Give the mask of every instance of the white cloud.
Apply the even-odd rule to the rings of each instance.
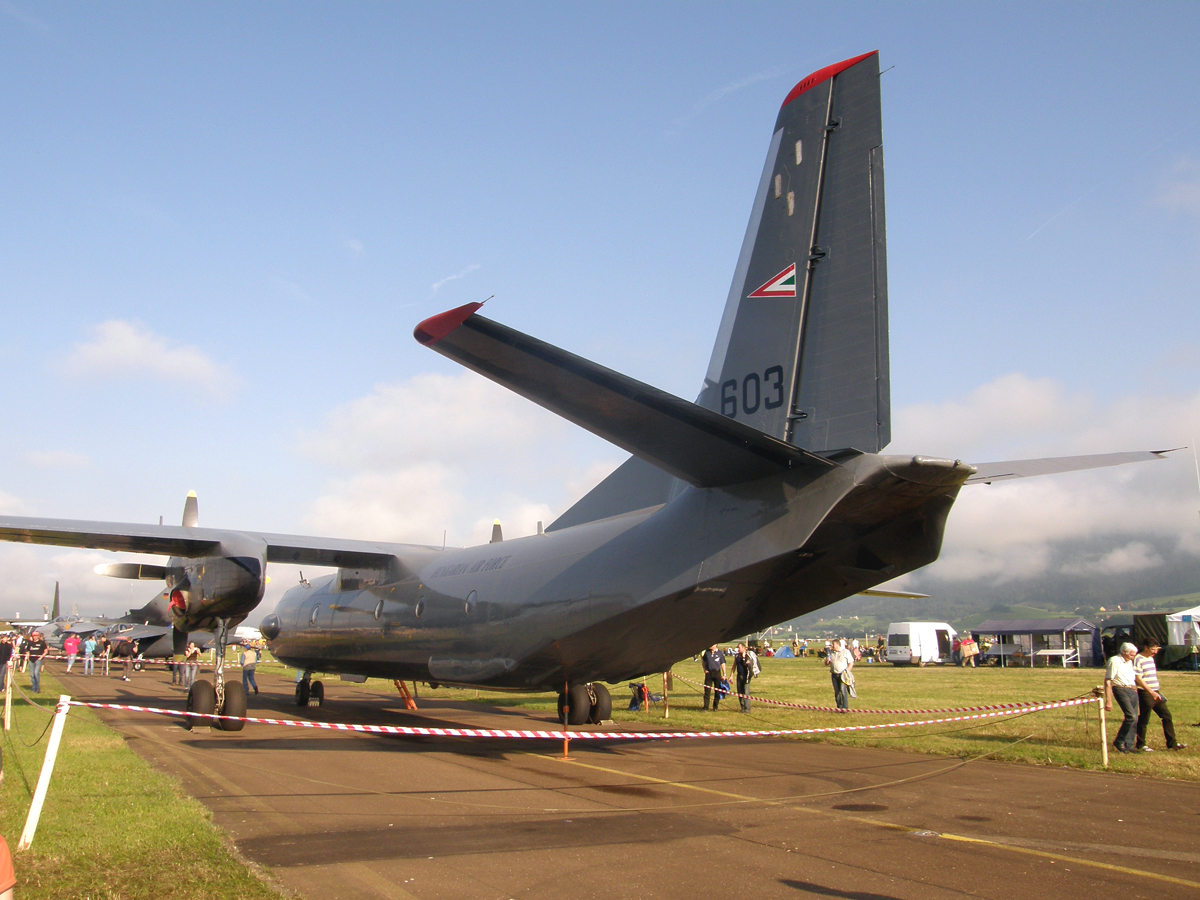
[[[1091,471],[964,487],[949,518],[941,559],[907,583],[988,581],[998,583],[1058,574],[1103,576],[1151,569],[1164,561],[1149,541],[1166,542],[1182,554],[1200,555],[1198,528],[1200,501],[1191,451],[1186,449],[1165,460]],[[1181,396],[1126,396],[1099,403],[1088,394],[1072,394],[1055,381],[1014,374],[1002,377],[957,400],[901,408],[895,415],[896,440],[889,453],[920,453],[975,461],[1190,446],[1193,435],[1200,435],[1200,392]],[[1118,547],[1090,557],[1077,548],[1095,541],[1120,543]]]
[[[26,462],[35,468],[44,469],[78,469],[90,467],[91,461],[88,456],[70,451],[29,451],[24,454]]]
[[[1156,199],[1158,205],[1172,211],[1200,215],[1200,160],[1190,159],[1180,159],[1174,166],[1170,177],[1163,182]]]
[[[365,251],[363,243],[359,240],[351,237],[347,237],[342,240],[342,248],[354,257],[358,257],[364,254]]]
[[[471,264],[458,273],[447,276],[437,281],[431,285],[431,289],[436,292],[446,284],[452,281],[462,279],[472,272],[479,269],[481,265],[475,264]]]
[[[213,394],[225,394],[237,387],[237,379],[228,368],[215,362],[199,349],[191,346],[178,344],[134,321],[109,320],[94,327],[92,340],[76,344],[64,362],[63,369],[67,375],[78,378],[105,379],[147,379],[200,388]]]
[[[6,618],[19,611],[24,619],[42,616],[42,605],[52,604],[55,581],[60,582],[61,609],[68,614],[76,605],[81,615],[123,615],[128,609],[143,606],[155,595],[156,583],[114,579],[94,574],[95,565],[120,561],[155,563],[157,558],[131,554],[116,554],[97,551],[1,543],[0,548],[0,569],[5,573],[0,582],[0,617]]]
[[[488,541],[494,518],[500,518],[506,537],[533,534],[540,519],[546,526],[614,466],[610,459],[620,452],[513,393],[468,371],[457,375],[423,374],[403,382],[379,385],[368,395],[331,411],[320,429],[299,435],[298,452],[331,471],[323,493],[311,505],[304,524],[317,532],[382,540],[440,545],[444,535],[451,546]]]
[[[11,515],[22,515],[27,514],[27,508],[25,503],[18,498],[0,491],[0,514]]]

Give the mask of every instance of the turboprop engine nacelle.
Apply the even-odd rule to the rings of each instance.
[[[267,581],[266,572],[266,544],[247,536],[246,545],[230,546],[230,542],[222,542],[223,555],[197,558],[172,558],[166,567],[168,610],[172,624],[181,631],[211,628],[218,619],[241,620],[255,608],[262,599]]]

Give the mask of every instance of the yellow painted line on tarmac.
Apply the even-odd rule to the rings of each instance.
[[[939,837],[947,840],[982,845],[1007,850],[1015,853],[1029,855],[1116,872],[1142,878],[1148,878],[1172,884],[1195,888],[1200,888],[1200,883],[1164,874],[1117,865],[1084,858],[1067,856],[1062,854],[1022,847],[989,840],[945,833],[939,833]]]
[[[568,762],[576,766],[628,778],[633,778],[666,786],[672,786],[712,794],[739,801],[749,801],[769,805],[787,805],[792,809],[831,816],[888,830],[915,833],[923,830],[912,827],[860,816],[846,815],[812,807],[794,805],[795,801],[757,798],[693,784],[654,777],[581,762],[574,759],[563,760],[542,754],[535,754],[545,759]],[[1200,888],[1200,883],[1155,872],[1117,865],[1089,859],[1022,847],[986,839],[939,832],[937,837],[956,842],[976,844],[1020,854],[1033,856],[1130,875],[1193,888]]]
[[[544,759],[568,763],[572,765],[626,778],[634,778],[651,783],[682,788],[711,794],[739,801],[747,801],[773,805],[777,805],[778,801],[739,794],[693,784],[633,773],[582,762],[575,759],[564,759],[543,754],[534,754]]]

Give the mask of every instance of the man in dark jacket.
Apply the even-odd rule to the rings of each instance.
[[[40,632],[34,631],[26,647],[26,652],[29,662],[29,666],[32,688],[35,693],[40,693],[40,677],[44,659],[48,653],[49,647]]]
[[[722,694],[721,682],[726,678],[726,666],[723,654],[715,643],[703,654],[701,660],[704,673],[704,711],[709,710],[710,690],[712,691],[712,710],[717,711]]]

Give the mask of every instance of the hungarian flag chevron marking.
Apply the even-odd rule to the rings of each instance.
[[[793,263],[747,296],[751,298],[780,297],[796,298],[796,265]]]

